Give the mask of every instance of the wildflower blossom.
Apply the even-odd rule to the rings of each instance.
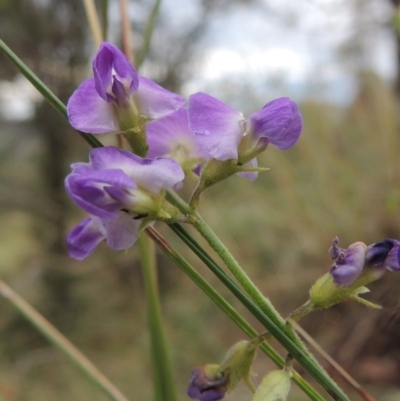
[[[164,203],[165,190],[180,184],[184,177],[183,170],[175,160],[166,158],[152,159],[143,159],[127,151],[118,149],[114,147],[94,148],[90,153],[90,162],[72,164],[72,171],[65,180],[65,186],[68,194],[75,203],[91,215],[91,219],[86,219],[72,230],[68,238],[70,253],[78,255],[80,251],[84,257],[92,251],[102,239],[106,238],[110,248],[116,250],[129,248],[136,241],[142,217],[149,221],[165,218],[172,218],[173,209]]]
[[[142,126],[148,121],[165,117],[181,107],[184,103],[183,97],[166,90],[150,80],[139,75],[124,54],[114,45],[104,42],[101,46],[93,61],[93,70],[94,78],[90,78],[84,81],[73,94],[68,103],[67,110],[70,123],[76,129],[87,133],[100,134],[136,128]]]
[[[287,97],[279,98],[268,103],[261,109],[251,114],[247,119],[239,112],[218,100],[204,93],[196,93],[189,98],[189,106],[188,111],[190,127],[193,131],[196,139],[202,148],[215,159],[222,161],[233,159],[242,165],[252,160],[267,147],[269,143],[281,149],[287,149],[293,146],[299,138],[302,128],[302,118],[297,104]]]
[[[392,239],[386,239],[381,242],[375,243],[367,247],[366,245],[360,242],[350,245],[347,250],[338,247],[338,239],[336,238],[333,242],[330,253],[335,262],[329,271],[332,276],[335,284],[346,287],[352,285],[356,282],[363,285],[378,279],[384,274],[386,269],[393,271],[400,271],[400,241]]]
[[[183,107],[166,117],[160,120],[151,122],[146,126],[147,138],[149,146],[148,158],[165,157],[169,157],[175,159],[182,167],[185,172],[195,171],[197,173],[202,162],[210,157],[207,154],[199,145],[195,139],[194,134],[189,127],[187,109]]]

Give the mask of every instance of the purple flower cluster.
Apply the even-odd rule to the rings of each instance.
[[[185,98],[168,91],[146,78],[139,75],[124,54],[112,44],[102,43],[92,65],[94,78],[86,79],[71,96],[67,108],[70,123],[77,130],[93,134],[118,133],[144,133],[146,145],[140,149],[148,149],[147,158],[142,158],[128,151],[106,146],[91,151],[89,163],[76,163],[71,166],[72,171],[65,180],[66,189],[72,200],[90,215],[70,232],[67,240],[70,256],[77,259],[82,259],[89,255],[104,238],[110,248],[116,250],[127,249],[135,243],[140,229],[153,221],[159,219],[161,214],[168,216],[164,197],[166,189],[177,189],[186,175],[201,175],[201,166],[206,160],[233,161],[238,165],[257,166],[256,156],[268,147],[269,142],[280,149],[288,149],[296,143],[302,131],[302,118],[297,104],[286,97],[274,100],[246,118],[239,112],[218,100],[204,93],[197,93],[189,97],[188,109],[184,107]],[[246,172],[241,174],[249,179],[254,179],[258,173]]]
[[[75,203],[92,216],[85,219],[69,233],[67,240],[70,256],[76,259],[83,259],[92,252],[102,239],[106,239],[109,247],[114,250],[126,249],[132,246],[138,237],[138,232],[144,218],[156,219],[166,189],[175,188],[184,178],[184,173],[179,164],[174,159],[168,158],[143,159],[128,151],[109,146],[109,147],[93,149],[90,153],[90,162],[72,164],[72,171],[65,180],[65,186],[68,194]]]
[[[392,239],[386,239],[381,242],[375,243],[367,247],[363,242],[357,242],[350,245],[346,250],[338,247],[339,239],[335,238],[332,246],[329,251],[331,258],[335,261],[330,270],[332,276],[335,283],[340,286],[348,287],[357,282],[358,278],[362,281],[361,285],[377,280],[385,273],[386,269],[393,271],[400,271],[400,241]]]

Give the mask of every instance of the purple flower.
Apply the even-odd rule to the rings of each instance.
[[[184,103],[184,98],[166,90],[153,82],[139,75],[124,54],[114,45],[104,42],[101,46],[92,64],[94,77],[84,81],[73,94],[68,103],[67,110],[70,123],[75,129],[92,134],[100,134],[125,130],[141,126],[148,121],[165,117],[181,107]]]
[[[189,127],[187,109],[183,107],[163,119],[146,124],[147,139],[149,146],[148,158],[165,157],[169,157],[174,159],[181,165],[185,172],[193,170],[197,173],[202,162],[210,157],[204,152],[195,139],[194,134]]]
[[[346,249],[342,249],[337,246],[339,241],[336,237],[329,252],[331,256],[335,261],[330,269],[330,273],[332,276],[335,283],[340,286],[348,287],[355,282],[362,272],[365,263],[366,245],[360,241],[352,244]]]
[[[105,219],[114,219],[121,210],[127,210],[134,215],[154,215],[158,211],[166,189],[173,188],[183,180],[184,176],[183,170],[175,160],[166,158],[152,159],[143,159],[127,151],[110,146],[94,149],[90,153],[90,162],[73,164],[72,171],[65,180],[66,189],[70,197],[83,209],[90,214]]]
[[[206,365],[206,366],[197,368],[192,371],[192,375],[187,391],[188,397],[202,401],[214,401],[219,400],[223,398],[226,392],[228,387],[227,382],[227,378],[221,374],[214,378],[208,376],[207,368],[215,365]]]
[[[82,260],[91,254],[102,240],[106,239],[109,248],[116,250],[121,250],[130,248],[135,242],[138,236],[140,221],[133,219],[127,212],[119,212],[115,218],[111,219],[102,219],[95,216],[91,216],[82,220],[79,224],[70,231],[67,237],[67,245],[70,257],[78,260]]]
[[[339,240],[335,238],[332,246],[329,252],[331,257],[335,262],[329,271],[336,285],[347,287],[357,281],[361,286],[380,278],[384,273],[386,269],[393,271],[400,271],[400,241],[392,239],[386,239],[381,242],[375,243],[367,247],[362,242],[357,242],[349,246],[347,250],[338,247]]]
[[[153,159],[143,159],[127,151],[112,147],[94,148],[90,153],[90,163],[77,163],[72,165],[72,172],[66,177],[65,186],[68,194],[75,203],[92,216],[85,219],[68,234],[67,242],[70,256],[80,260],[91,254],[98,244],[105,238],[109,247],[114,250],[127,249],[135,243],[142,225],[158,218],[170,218],[171,209],[165,209],[164,202],[165,190],[179,185],[184,178],[183,170],[175,160],[166,158]]]
[[[279,98],[268,103],[261,109],[250,115],[247,119],[239,112],[218,100],[204,93],[196,93],[189,98],[189,107],[188,112],[190,129],[194,132],[196,139],[202,148],[215,159],[222,161],[233,159],[238,160],[239,163],[244,164],[254,159],[256,155],[265,150],[269,143],[281,149],[287,149],[293,146],[299,138],[302,128],[302,118],[297,104],[287,97]]]
[[[386,268],[391,271],[400,271],[400,241],[388,238],[383,241],[368,246],[366,253],[366,263],[376,268],[380,269],[384,269]]]

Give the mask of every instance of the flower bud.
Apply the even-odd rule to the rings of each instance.
[[[220,372],[220,366],[216,364],[209,364],[204,366],[197,368],[192,371],[192,376],[188,388],[187,393],[189,397],[202,401],[215,401],[223,398],[227,390],[227,376]]]
[[[286,401],[290,390],[291,382],[291,375],[289,371],[283,370],[276,370],[271,372],[266,375],[257,389],[251,401]]]
[[[331,258],[335,260],[329,272],[317,280],[310,290],[310,309],[323,309],[348,299],[353,299],[366,305],[371,307],[380,308],[379,306],[371,303],[358,296],[369,291],[364,285],[377,279],[376,274],[376,269],[371,269],[369,264],[366,267],[367,253],[367,246],[361,242],[357,242],[350,245],[346,250],[338,247],[339,239],[335,238],[329,252]]]
[[[254,391],[250,378],[251,367],[255,357],[257,349],[263,340],[262,338],[258,337],[250,341],[241,341],[232,346],[228,351],[221,364],[209,364],[193,370],[191,380],[187,392],[190,397],[203,401],[210,401],[222,399],[227,391],[232,391],[237,385],[243,379],[250,389]]]
[[[220,365],[220,369],[228,374],[228,390],[231,391],[237,386],[242,378],[250,388],[253,389],[250,378],[251,368],[255,358],[257,349],[260,344],[259,338],[256,339],[249,341],[244,340],[237,343],[230,348]]]
[[[330,252],[331,257],[335,257],[335,261],[330,270],[330,274],[332,275],[335,284],[347,287],[355,282],[355,281],[362,272],[365,262],[365,255],[367,246],[361,242],[357,242],[350,245],[346,251],[337,247],[339,240],[335,237]]]

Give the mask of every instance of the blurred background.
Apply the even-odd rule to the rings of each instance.
[[[249,114],[277,96],[290,96],[299,103],[304,117],[303,137],[293,149],[283,152],[270,147],[258,163],[272,169],[252,183],[235,176],[206,192],[200,210],[258,285],[284,316],[307,300],[309,286],[331,266],[327,251],[336,234],[343,248],[358,240],[370,244],[388,237],[400,238],[400,129],[399,112],[400,78],[399,0],[305,0],[300,2],[263,0],[163,0],[150,49],[140,71],[170,90],[187,95],[202,90]],[[67,121],[49,106],[4,56],[0,54],[0,242],[0,277],[45,315],[132,400],[152,400],[151,371],[142,280],[136,248],[120,253],[110,252],[104,244],[84,262],[68,259],[64,236],[84,215],[67,197],[62,184],[72,162],[87,160],[89,147],[69,126]],[[400,274],[389,273],[371,285],[368,299],[384,305],[381,312],[350,302],[307,316],[301,323],[321,345],[380,401],[400,400]],[[90,61],[96,52],[81,0],[0,0],[0,36],[65,103],[82,80],[91,75]],[[3,299],[0,303],[0,395],[5,401],[108,400]],[[192,368],[208,362],[218,362],[231,345],[245,336],[166,256],[158,255],[163,314],[180,396],[183,401]],[[135,54],[141,49],[144,28],[154,2],[149,0],[130,0],[129,11]],[[195,257],[190,254],[167,227],[158,228],[249,320],[254,321]],[[110,0],[108,41],[121,45],[121,24],[119,2]],[[257,357],[255,384],[273,367],[270,361],[262,353]],[[243,385],[225,400],[251,400],[251,394]],[[361,400],[338,375],[327,368],[353,400]],[[294,385],[290,400],[302,401],[307,399]],[[182,196],[189,197],[190,187]]]

